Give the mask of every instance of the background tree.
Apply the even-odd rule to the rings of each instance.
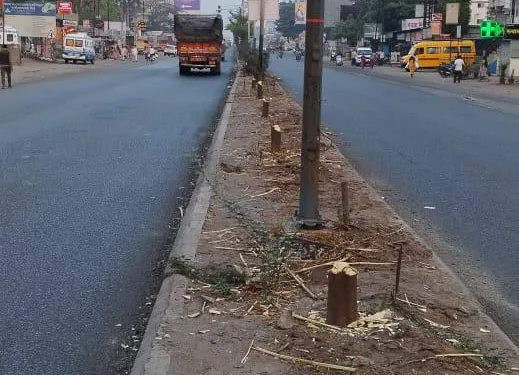
[[[280,18],[276,22],[276,30],[288,39],[293,39],[298,37],[305,29],[305,25],[295,25],[295,7],[294,3],[286,2],[281,2],[279,5],[279,12]]]
[[[234,43],[238,48],[239,55],[244,57],[247,52],[248,48],[248,22],[247,18],[242,15],[242,8],[237,8],[239,9],[229,11],[230,15],[228,24],[226,26],[226,30],[232,31]]]
[[[345,21],[341,21],[334,26],[330,30],[330,39],[334,40],[338,40],[346,38],[348,43],[351,45],[357,42],[357,40],[361,38],[363,34],[363,27],[364,23],[362,19],[356,19],[350,18]]]
[[[146,8],[152,11],[149,14],[147,29],[156,31],[173,32],[173,21],[174,15],[177,10],[171,3],[166,0],[148,0],[150,6]]]

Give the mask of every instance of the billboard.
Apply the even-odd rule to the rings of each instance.
[[[295,24],[306,24],[306,14],[307,4],[306,0],[296,0],[295,5]]]
[[[264,10],[264,20],[279,20],[279,0],[248,0],[248,21],[260,21],[261,2],[263,2]]]
[[[56,2],[47,0],[39,2],[35,1],[14,3],[7,0],[4,4],[6,23],[18,30],[19,36],[30,37],[39,37],[46,38],[54,36],[56,25]]]
[[[191,14],[200,14],[201,12],[201,0],[174,0],[174,4],[181,12]]]
[[[458,24],[459,21],[460,3],[447,3],[446,5],[446,9],[445,24],[447,25]]]
[[[58,1],[57,4],[57,14],[62,15],[68,15],[72,14],[73,10],[73,3],[68,1]]]

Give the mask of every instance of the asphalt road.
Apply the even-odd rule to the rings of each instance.
[[[225,62],[222,76],[179,76],[175,59],[162,59],[149,66],[135,65],[14,87],[0,92],[0,333],[0,375],[112,375],[123,343],[133,345],[127,338],[139,324],[147,299],[157,285],[154,270],[173,234],[170,224],[179,211],[177,206],[187,203],[177,199],[189,185],[189,167],[208,130],[214,122],[230,77],[231,62]]]
[[[361,173],[397,210],[410,224],[418,229],[436,248],[439,254],[461,278],[486,307],[491,315],[513,341],[519,342],[519,271],[519,232],[516,227],[519,214],[519,132],[517,116],[508,112],[485,107],[463,100],[463,96],[432,87],[424,87],[408,79],[406,83],[399,79],[373,77],[348,68],[343,70],[325,67],[323,77],[323,124],[340,137],[343,150],[355,164]],[[280,78],[297,99],[301,102],[303,89],[303,64],[289,58],[271,60],[271,71]],[[424,206],[433,206],[435,210],[427,210]]]

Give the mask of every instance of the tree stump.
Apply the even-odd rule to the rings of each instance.
[[[262,81],[258,81],[257,86],[257,99],[263,99],[263,83]]]
[[[335,326],[344,327],[358,319],[357,294],[357,274],[359,273],[346,262],[335,262],[332,268],[328,273],[328,290],[327,313],[327,323]]]
[[[256,88],[257,84],[257,80],[254,78],[253,77],[251,84],[251,86],[253,89]]]
[[[273,125],[271,128],[271,152],[274,153],[279,152],[281,149],[281,128],[277,125]]]
[[[262,106],[262,117],[266,117],[265,118],[269,116],[269,101],[265,99],[263,99]]]
[[[349,224],[349,210],[350,210],[349,206],[348,189],[348,183],[345,181],[341,183],[341,186],[342,216],[343,225],[346,226]]]

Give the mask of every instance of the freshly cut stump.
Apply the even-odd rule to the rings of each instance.
[[[335,262],[332,268],[328,273],[328,293],[327,316],[327,323],[335,326],[344,327],[358,319],[357,292],[357,270],[353,268],[346,262]]]
[[[281,149],[281,132],[282,134],[281,128],[277,125],[273,125],[271,128],[271,152],[274,153],[279,152]]]

